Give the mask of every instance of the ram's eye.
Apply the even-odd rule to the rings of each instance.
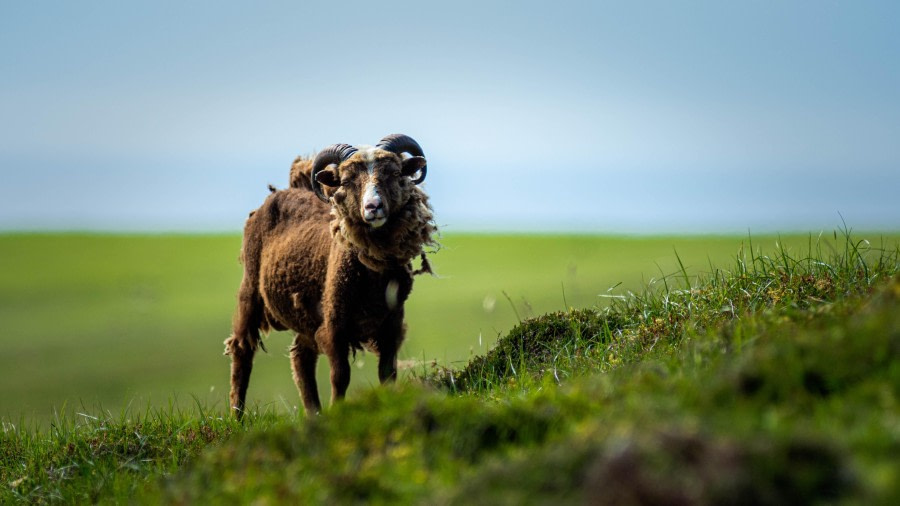
[[[401,173],[398,169],[397,171],[393,171],[391,174],[392,177],[400,177],[401,175]]]
[[[344,186],[344,187],[348,186],[352,183],[352,179],[344,179],[340,181],[340,186]]]

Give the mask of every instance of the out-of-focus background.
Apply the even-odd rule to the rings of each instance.
[[[411,367],[425,367],[433,358],[448,364],[482,351],[519,318],[565,307],[602,304],[600,294],[621,293],[679,269],[675,250],[694,272],[727,262],[753,236],[758,247],[769,248],[779,239],[800,247],[845,222],[872,241],[900,227],[900,142],[899,5],[892,2],[821,3],[769,1],[742,5],[717,2],[451,2],[303,2],[85,2],[6,2],[0,8],[0,342],[0,417],[46,417],[61,406],[116,409],[130,402],[162,403],[225,398],[227,360],[217,355],[227,334],[241,267],[236,263],[243,219],[267,195],[267,183],[285,187],[292,158],[338,142],[370,145],[388,133],[405,132],[420,141],[429,160],[428,189],[446,246],[432,258],[440,278],[420,278],[408,307],[410,334],[403,356]],[[297,404],[284,350],[290,338],[274,334],[253,375],[250,398],[291,408]],[[372,357],[362,355],[353,388],[373,384]]]
[[[733,232],[832,228],[840,213],[857,228],[894,228],[900,221],[895,195],[900,183],[900,32],[896,28],[900,5],[889,1],[840,2],[768,1],[740,4],[711,1],[685,2],[261,2],[9,2],[0,7],[0,227],[5,229],[66,228],[116,230],[235,230],[266,193],[266,182],[283,185],[292,158],[337,142],[373,144],[385,134],[403,131],[419,140],[429,158],[429,187],[441,224],[455,230],[570,230],[600,232]]]

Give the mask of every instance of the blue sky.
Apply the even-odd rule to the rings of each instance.
[[[268,182],[284,187],[292,159],[333,143],[371,144],[387,133],[405,132],[420,141],[430,161],[427,187],[444,230],[587,231],[625,233],[831,230],[844,217],[853,228],[900,229],[900,35],[898,2],[549,2],[242,2],[85,2],[3,2],[0,6],[0,230],[63,229],[162,231],[238,231],[246,215],[264,199]]]

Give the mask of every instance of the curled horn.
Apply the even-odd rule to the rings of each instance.
[[[420,156],[424,157],[424,153],[421,147],[415,140],[408,136],[403,134],[392,134],[383,138],[376,146],[377,148],[392,152],[397,154],[408,153],[413,156]],[[412,181],[415,184],[419,184],[425,179],[427,171],[427,164],[420,169],[420,176]]]
[[[358,150],[354,147],[347,144],[335,144],[324,149],[317,154],[314,160],[310,177],[312,186],[315,193],[322,201],[327,203],[329,200],[325,194],[320,184],[316,179],[317,174],[331,164],[339,164],[354,154]]]

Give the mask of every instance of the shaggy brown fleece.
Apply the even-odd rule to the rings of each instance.
[[[345,214],[340,206],[332,207],[331,231],[336,240],[350,250],[356,252],[360,262],[373,271],[380,272],[391,266],[398,265],[405,266],[412,274],[432,273],[425,251],[426,247],[437,248],[439,245],[435,237],[438,231],[433,219],[432,209],[428,201],[428,197],[419,187],[412,187],[409,192],[409,200],[398,210],[394,211],[390,221],[381,228],[374,229]],[[412,259],[418,256],[422,259],[422,267],[416,271],[412,272]]]
[[[341,206],[335,206],[332,210],[333,219],[331,225],[332,234],[341,244],[357,253],[359,260],[367,267],[379,273],[392,264],[405,266],[414,274],[433,273],[426,256],[425,248],[440,248],[436,238],[438,230],[433,220],[433,211],[428,201],[428,197],[420,188],[413,186],[410,190],[410,197],[401,209],[393,212],[391,221],[383,227],[374,229],[359,221],[354,210],[349,217]],[[312,168],[312,159],[298,156],[293,163],[290,172],[289,181],[290,187],[312,189],[310,176]],[[413,272],[411,261],[418,256],[422,260],[421,268]],[[334,188],[324,187],[324,191],[329,198],[334,192]]]

